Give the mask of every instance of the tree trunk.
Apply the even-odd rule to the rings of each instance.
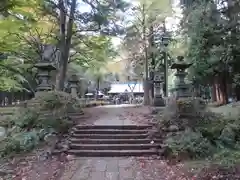
[[[221,104],[223,105],[228,103],[228,98],[227,87],[226,78],[225,74],[222,74],[219,78],[219,90],[220,100],[220,104]]]
[[[57,72],[56,79],[56,89],[58,90],[62,90],[61,83],[59,82],[63,81],[60,79],[61,77],[63,62],[64,53],[65,45],[66,29],[66,9],[64,4],[64,0],[59,0],[59,4],[60,18],[59,27],[60,25],[60,38],[59,47],[60,51],[59,62],[59,68]]]
[[[65,83],[67,69],[69,56],[70,49],[72,36],[73,35],[73,31],[74,15],[76,7],[76,1],[78,0],[72,0],[70,11],[69,19],[67,25],[67,33],[65,29],[66,25],[66,15],[67,15],[65,11],[67,11],[64,5],[64,4],[63,0],[59,0],[60,10],[60,54],[60,63],[59,72],[56,84],[56,89],[62,91],[64,88],[64,81]]]
[[[144,88],[143,86],[144,92],[144,105],[150,105],[149,90],[149,84],[148,80],[144,80]]]
[[[235,88],[235,93],[237,101],[240,101],[240,86],[238,84]]]
[[[213,81],[212,92],[212,101],[214,102],[219,100],[218,97],[218,84],[217,77],[213,77]]]
[[[150,47],[149,47],[151,54],[150,53],[151,59],[151,77],[150,77],[152,82],[151,85],[151,99],[154,99],[154,85],[153,80],[154,82],[155,66],[155,54],[154,49],[155,45],[154,40],[154,31],[152,23],[150,27],[150,32],[149,43]]]
[[[144,48],[145,54],[145,72],[144,89],[144,105],[148,105],[150,104],[149,93],[149,87],[148,70],[148,55],[147,42],[146,27],[147,29],[146,24],[146,17],[145,10],[145,6],[143,3],[142,15],[143,19],[142,23],[143,33]]]
[[[212,87],[211,93],[212,101],[215,102],[216,100],[216,89],[215,82]]]
[[[167,97],[168,97],[168,67],[167,52],[165,48],[164,52],[163,56],[164,55],[163,59],[164,57],[164,96]],[[166,19],[165,18],[163,22],[163,26],[164,36],[166,32]]]
[[[217,97],[216,95],[216,100],[220,105],[221,102],[220,89],[218,82],[216,85],[216,93]]]
[[[97,82],[96,90],[95,99],[96,100],[98,100],[98,94],[100,87],[100,78],[98,77],[96,82]]]

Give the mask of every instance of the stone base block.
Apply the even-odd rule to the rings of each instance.
[[[161,97],[163,96],[156,96],[154,97],[153,106],[157,107],[161,107],[165,106],[165,102],[163,98]]]

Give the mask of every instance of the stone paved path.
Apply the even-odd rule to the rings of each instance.
[[[137,175],[136,174],[131,167],[133,166],[132,162],[133,158],[129,157],[130,158],[122,157],[105,157],[99,158],[93,157],[95,158],[76,158],[74,161],[70,171],[63,176],[61,180],[134,180]],[[134,124],[130,120],[122,118],[121,117],[124,111],[123,107],[132,106],[130,105],[108,105],[110,106],[105,106],[107,113],[104,114],[93,124],[98,125],[130,125]]]
[[[182,175],[175,175],[179,172],[174,170],[166,164],[166,162],[159,160],[155,158],[147,157],[90,157],[86,158],[80,157],[70,157],[71,160],[66,164],[65,173],[61,176],[60,180],[188,180],[188,178],[182,178]],[[98,120],[93,124],[100,125],[129,125],[134,124],[130,119],[125,117],[127,113],[128,115],[131,111],[126,112],[126,108],[123,106],[109,106],[99,107],[105,109],[105,113],[102,113]],[[139,111],[132,114],[133,116],[139,114]]]
[[[65,177],[62,177],[62,180],[115,180],[141,180],[140,174],[135,171],[132,167],[133,163],[133,158],[114,157],[112,158],[106,157],[104,158],[80,158],[76,160],[75,161],[76,166],[74,167],[73,171],[67,174],[65,174]]]
[[[124,119],[120,117],[123,116],[124,107],[133,107],[133,105],[129,105],[125,104],[127,105],[112,105],[101,107],[100,108],[106,108],[107,113],[99,118],[94,124],[97,125],[133,125],[134,123],[128,119]],[[100,107],[96,107],[98,108]]]

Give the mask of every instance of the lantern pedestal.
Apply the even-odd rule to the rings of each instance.
[[[154,74],[154,94],[155,92],[154,96],[153,105],[156,107],[161,107],[165,106],[165,103],[163,98],[162,95],[161,91],[162,87],[161,88],[163,80],[164,76],[163,78],[163,73],[159,72],[161,71],[156,71]]]
[[[79,81],[76,75],[72,75],[69,80],[70,88],[72,97],[78,98],[76,97],[78,97],[78,91],[77,90]]]

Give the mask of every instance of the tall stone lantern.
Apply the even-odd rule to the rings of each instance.
[[[162,84],[164,80],[164,73],[159,70],[158,70],[154,72],[154,98],[153,105],[157,107],[160,107],[165,106],[164,100],[162,94]]]
[[[176,62],[172,64],[171,69],[175,69],[178,71],[175,74],[176,78],[175,87],[176,97],[178,98],[182,98],[189,97],[191,96],[190,89],[190,85],[188,84],[186,84],[185,79],[188,73],[184,71],[187,69],[192,65],[192,63],[188,63],[184,61],[184,57],[182,56],[178,56]]]
[[[36,91],[39,92],[46,91],[50,91],[52,90],[52,86],[49,81],[50,79],[50,75],[51,71],[56,70],[55,63],[53,62],[55,55],[55,51],[54,47],[50,45],[46,45],[44,48],[42,56],[42,59],[33,66],[36,67],[38,71],[37,75],[38,81],[38,85]]]
[[[78,92],[77,91],[79,80],[77,76],[76,75],[72,75],[69,79],[68,81],[70,85],[71,95],[74,97],[78,97]]]

